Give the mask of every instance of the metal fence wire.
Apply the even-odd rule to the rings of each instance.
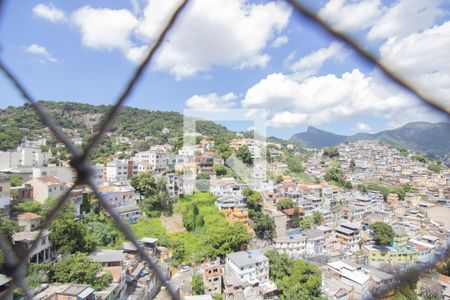
[[[135,70],[114,104],[98,127],[98,131],[91,138],[88,144],[83,151],[72,143],[69,138],[43,108],[31,95],[25,87],[0,58],[0,68],[2,72],[24,99],[34,110],[43,123],[49,128],[56,139],[63,143],[72,157],[70,163],[77,175],[77,179],[71,188],[59,198],[44,221],[37,237],[33,242],[31,248],[22,255],[17,254],[11,244],[2,232],[0,232],[0,246],[4,254],[4,271],[6,275],[12,278],[14,285],[20,289],[26,299],[33,299],[25,280],[27,272],[26,267],[31,253],[37,246],[44,232],[51,224],[68,202],[70,192],[78,185],[86,185],[90,187],[104,209],[112,218],[121,232],[137,249],[141,257],[155,273],[157,277],[167,289],[173,299],[180,299],[179,290],[170,283],[170,278],[154,258],[148,255],[136,238],[130,227],[124,223],[110,204],[99,191],[92,177],[93,171],[89,161],[89,156],[96,148],[110,126],[114,121],[122,106],[134,90],[143,73],[175,24],[180,15],[188,4],[188,0],[182,0],[172,13],[157,38],[150,47],[144,60]],[[322,19],[314,12],[298,1],[290,0],[284,0],[292,6],[293,10],[311,22],[317,25],[333,37],[347,45],[363,59],[380,69],[384,75],[397,85],[414,95],[426,105],[450,116],[450,108],[445,106],[444,102],[440,102],[421,91],[384,64],[361,44],[348,35],[335,29]],[[407,272],[398,274],[393,284],[375,293],[374,298],[384,298],[389,291],[418,278],[421,273],[435,267],[435,263],[438,259],[447,258],[449,253],[448,249],[439,255],[432,263],[415,268]],[[3,12],[4,2],[0,0],[0,19]]]

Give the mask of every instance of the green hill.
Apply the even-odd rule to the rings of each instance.
[[[154,111],[129,107],[123,107],[118,117],[109,130],[109,132],[128,137],[144,140],[144,138],[150,138],[155,143],[179,140],[183,137],[183,115],[176,112]],[[0,150],[3,150],[15,148],[24,138],[33,139],[42,134],[46,129],[42,122],[38,119],[33,110],[28,104],[18,107],[9,107],[5,109],[0,109]],[[49,113],[63,128],[70,129],[76,129],[80,132],[83,139],[87,139],[96,127],[103,116],[110,108],[110,106],[104,105],[97,106],[88,104],[69,102],[61,102],[39,101]],[[234,134],[226,128],[211,121],[200,120],[196,124],[199,133],[209,136],[228,136]],[[169,129],[168,133],[163,133],[164,128]]]

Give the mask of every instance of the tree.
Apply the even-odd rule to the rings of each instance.
[[[96,242],[94,238],[88,234],[87,227],[81,221],[77,221],[72,219],[67,219],[57,218],[53,223],[51,227],[50,240],[55,247],[59,253],[70,253],[79,252],[88,253],[94,250],[96,246]]]
[[[232,151],[228,143],[220,143],[222,144],[217,144],[217,146],[215,147],[220,157],[225,160],[229,158],[232,154]]]
[[[200,274],[195,274],[192,278],[192,294],[195,295],[202,295],[205,293],[204,289],[205,289],[202,277]]]
[[[186,252],[186,250],[183,242],[177,241],[179,242],[176,242],[173,248],[174,249],[173,254],[173,256],[174,264],[177,265],[183,262],[185,258]]]
[[[248,146],[244,145],[243,144],[236,152],[236,156],[242,160],[247,166],[249,166],[253,164],[253,158]]]
[[[250,209],[252,209],[256,211],[260,211],[262,206],[263,198],[262,194],[248,187],[246,187],[241,192],[244,197],[246,197],[248,205],[249,205]]]
[[[400,153],[400,154],[404,156],[408,156],[409,154],[409,153],[408,149],[404,148],[400,148],[398,149]]]
[[[246,187],[241,191],[243,192],[241,192],[244,197],[248,197],[255,192],[254,190],[248,187]]]
[[[442,274],[448,276],[450,276],[450,261],[448,261],[441,266],[442,267],[437,268],[437,271]]]
[[[278,184],[283,181],[283,176],[279,175],[275,177],[275,183]]]
[[[80,220],[75,220],[75,211],[74,207],[69,205],[55,219],[50,227],[50,233],[49,238],[52,244],[54,245],[58,252],[62,254],[79,252],[88,253],[96,249],[96,240],[88,233],[87,225]],[[50,200],[45,203],[53,201],[54,200]]]
[[[324,177],[327,182],[331,182],[336,184],[341,187],[346,189],[350,189],[352,186],[351,182],[345,179],[342,171],[341,168],[337,167],[332,167],[327,170],[325,175]]]
[[[314,224],[314,220],[312,216],[304,216],[299,222],[298,227],[301,229],[308,229],[312,228]]]
[[[91,285],[95,290],[100,290],[107,286],[112,279],[111,273],[106,273],[98,275],[102,268],[101,263],[92,262],[86,254],[80,253],[75,253],[65,257],[54,264],[53,269],[53,278],[56,282],[63,283],[69,283],[86,284]]]
[[[206,173],[199,173],[198,175],[197,173],[196,180],[208,180],[210,179],[210,175]]]
[[[216,173],[216,175],[220,177],[220,176],[224,176],[228,174],[228,171],[226,167],[224,166],[226,165],[221,164],[217,164],[214,166],[214,170]]]
[[[42,214],[42,206],[38,201],[30,200],[26,200],[26,201],[19,203],[14,209],[20,213],[29,212],[34,213],[40,215]]]
[[[261,193],[255,191],[255,192],[250,195],[247,197],[247,201],[251,209],[253,209],[256,211],[260,211],[261,209],[263,198],[261,194]]]
[[[352,159],[350,162],[350,170],[353,171],[356,169],[356,165],[354,160]]]
[[[294,203],[291,199],[285,198],[283,199],[281,199],[277,204],[277,209],[281,211],[285,209],[293,208],[294,207]]]
[[[163,212],[170,214],[172,213],[172,202],[167,190],[167,188],[164,179],[156,180],[149,172],[145,172],[131,178],[131,184],[136,191],[141,195],[140,207],[148,216],[153,217],[158,217],[162,211]]]
[[[303,170],[302,162],[300,158],[290,153],[288,153],[286,159],[286,163],[289,170],[290,171],[294,173],[299,173],[303,172],[304,168]]]
[[[15,187],[20,186],[23,184],[23,180],[22,176],[21,176],[18,174],[12,174],[10,177],[10,179],[11,187]]]
[[[0,216],[0,231],[10,242],[12,239],[13,234],[19,231],[20,229],[20,227],[13,222],[7,219]]]
[[[373,224],[369,227],[374,231],[374,239],[376,244],[379,245],[383,246],[387,246],[393,243],[395,235],[395,233],[391,226],[385,223],[381,222],[377,222]]]
[[[402,285],[398,288],[396,290],[392,298],[392,300],[416,300],[418,299],[417,295],[415,291],[416,287],[416,282],[412,281]]]
[[[28,265],[27,272],[28,272],[27,276],[26,281],[29,287],[34,288],[40,287],[42,284],[50,282],[49,281],[49,273],[51,270],[51,264],[42,263],[38,264],[32,263]]]
[[[418,161],[424,163],[426,162],[426,158],[422,155],[415,155],[410,158],[413,160]]]
[[[437,173],[441,172],[441,171],[443,167],[441,162],[439,160],[438,162],[434,162],[429,165],[428,168],[431,171],[435,173]]]
[[[300,259],[296,260],[291,259],[285,254],[280,254],[274,250],[266,252],[266,255],[269,259],[270,269],[269,277],[275,282],[278,287],[279,293],[281,299],[294,299],[305,300],[310,299],[317,300],[321,299],[321,273],[319,268]]]
[[[323,222],[323,218],[322,214],[318,211],[313,211],[313,221],[315,225],[321,225]]]
[[[138,176],[133,176],[130,183],[131,185],[136,191],[138,193],[143,197],[156,194],[157,192],[157,183],[155,178],[148,172],[144,172],[137,175]]]
[[[88,237],[89,235],[95,242],[95,244],[102,247],[113,246],[117,243],[120,237],[120,233],[117,229],[117,226],[112,222],[110,218],[101,213],[100,214],[90,213],[82,220],[86,225]]]
[[[244,225],[239,223],[235,223],[226,226],[214,227],[209,228],[205,234],[208,237],[206,242],[208,247],[207,252],[209,257],[218,257],[216,256],[224,257],[228,253],[239,251],[241,249],[241,245],[249,243],[251,241],[251,237]]]
[[[334,147],[325,147],[323,151],[323,156],[325,156],[331,158],[338,157],[339,155],[338,149]]]
[[[291,221],[294,226],[298,227],[300,223],[300,215],[299,208],[297,207],[295,207],[293,211],[293,215],[292,216]]]
[[[256,212],[252,217],[252,227],[254,230],[258,238],[263,239],[272,239],[274,231],[275,231],[275,224],[272,218],[269,216],[261,212]]]

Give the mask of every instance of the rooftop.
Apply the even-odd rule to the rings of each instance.
[[[17,218],[20,220],[37,220],[41,218],[42,217],[38,215],[30,212],[26,212],[18,215]]]
[[[100,251],[91,253],[90,255],[90,259],[95,262],[109,262],[124,261],[126,258],[126,253],[122,252],[124,251],[122,250],[105,249]]]
[[[53,176],[41,176],[43,177],[38,177],[37,179],[42,182],[48,185],[65,185],[65,182],[57,177]]]
[[[227,254],[227,258],[229,258],[233,263],[239,267],[241,267],[258,263],[266,261],[269,259],[258,250],[248,250],[246,251],[241,251],[233,253]]]

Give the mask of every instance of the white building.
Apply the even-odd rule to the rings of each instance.
[[[135,223],[140,216],[141,212],[137,202],[139,195],[135,192],[134,188],[128,185],[111,185],[107,186],[102,186],[98,187],[99,191],[103,196],[119,214],[123,218],[131,223]]]
[[[67,183],[72,183],[75,181],[76,177],[76,173],[72,169],[68,167],[58,166],[49,166],[45,167],[36,167],[32,169],[33,175],[32,173],[32,178],[36,178],[46,176],[52,176],[57,177]]]
[[[93,178],[96,184],[99,185],[105,182],[106,180],[105,175],[106,169],[105,171],[105,166],[101,164],[97,164],[93,166],[92,165],[93,171]]]
[[[49,237],[50,231],[44,229],[44,232],[40,239],[40,241],[30,254],[29,263],[44,263],[52,261],[55,257],[55,255],[52,244],[50,242]],[[18,253],[24,253],[30,249],[34,240],[38,237],[40,231],[32,231],[30,232],[23,232],[15,233],[12,238],[14,247]]]
[[[306,237],[298,234],[299,235],[292,235],[285,237],[278,238],[274,239],[274,247],[278,252],[286,254],[293,259],[297,259],[305,256],[306,250]]]
[[[128,180],[128,161],[126,160],[115,160],[107,163],[106,168],[106,180],[109,182],[124,182]]]
[[[29,144],[25,144],[20,145],[15,151],[11,150],[5,151],[0,151],[0,170],[4,170],[15,169],[21,167],[43,167],[52,156],[51,152],[42,152],[40,148]]]
[[[153,171],[156,171],[163,170],[167,169],[167,160],[166,153],[162,151],[152,150],[148,151],[146,151],[137,153],[134,157],[134,161],[138,163],[141,163],[148,164]]]
[[[275,284],[270,281],[269,276],[269,259],[258,250],[248,250],[227,254],[224,267],[225,273],[224,278],[225,292],[224,290],[225,299],[263,299],[275,292],[277,288]]]
[[[324,235],[323,231],[316,229],[306,229],[308,230],[303,230],[302,233],[306,238],[306,255],[309,256],[318,256],[323,254],[324,252]]]
[[[64,181],[54,176],[41,176],[43,177],[34,178],[26,183],[31,185],[33,189],[33,199],[43,204],[47,198],[57,199],[66,192],[68,187]]]
[[[10,207],[11,203],[11,193],[10,191],[11,187],[10,182],[8,178],[0,178],[0,216],[4,216],[8,218],[9,218]]]

